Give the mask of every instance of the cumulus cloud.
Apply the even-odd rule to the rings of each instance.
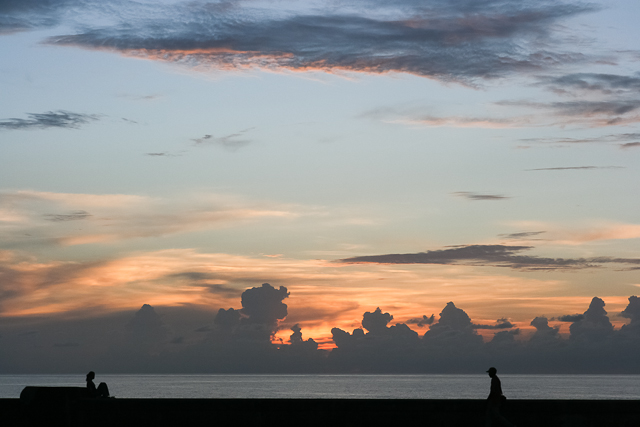
[[[481,346],[483,342],[482,337],[476,333],[477,326],[472,323],[471,319],[465,311],[455,306],[454,302],[449,302],[443,309],[439,316],[439,321],[431,325],[423,337],[425,344],[436,347],[445,348],[448,352],[453,350],[456,352],[463,348],[467,350]]]
[[[286,287],[281,286],[277,290],[268,283],[264,283],[261,287],[252,288],[243,292],[241,299],[242,308],[241,312],[244,317],[242,320],[249,324],[263,324],[268,325],[271,329],[272,333],[276,332],[278,320],[284,319],[287,315],[287,305],[282,302],[284,299],[288,298],[289,294]]]
[[[168,333],[167,327],[151,305],[145,303],[135,314],[134,316],[126,325],[127,330],[131,333],[131,342],[137,345],[143,344],[156,343],[166,337]]]
[[[48,129],[49,128],[63,128],[78,129],[80,126],[99,119],[99,115],[92,115],[72,112],[61,110],[56,111],[51,111],[44,113],[27,113],[29,119],[12,118],[0,120],[0,129],[11,130]]]
[[[582,340],[590,342],[602,340],[613,334],[614,328],[610,321],[604,308],[605,302],[598,297],[594,297],[591,302],[589,308],[585,311],[583,316],[570,325],[571,339],[578,340]]]
[[[631,320],[631,323],[640,323],[640,299],[636,296],[630,296],[629,299],[629,303],[627,307],[620,313],[621,316],[627,318]]]
[[[278,290],[267,283],[261,286],[248,289],[241,293],[241,302],[242,308],[238,310],[233,308],[219,310],[214,320],[215,329],[211,333],[212,344],[221,339],[227,342],[236,343],[256,343],[263,346],[271,342],[279,328],[279,321],[284,320],[288,314],[287,305],[282,301],[290,296],[287,288],[281,286]]]
[[[467,245],[445,249],[414,253],[361,256],[336,260],[337,263],[354,264],[364,263],[385,264],[427,264],[460,265],[506,267],[518,270],[532,271],[565,270],[596,268],[606,264],[626,264],[630,269],[640,265],[640,259],[632,258],[601,257],[583,258],[554,258],[520,255],[520,252],[533,249],[533,246],[481,245]]]
[[[489,327],[497,332],[483,340],[476,330],[485,329],[452,302],[446,303],[439,316],[422,337],[403,323],[392,324],[394,316],[379,308],[363,313],[362,326],[350,333],[335,327],[331,331],[336,348],[330,351],[319,350],[314,338],[303,339],[302,326],[297,323],[292,325],[288,342],[275,343],[272,336],[256,334],[258,324],[271,329],[286,317],[288,290],[265,284],[243,291],[241,309],[220,309],[214,317],[209,311],[197,316],[192,307],[155,307],[145,303],[139,310],[86,316],[0,317],[0,331],[3,341],[0,351],[0,360],[6,372],[67,372],[71,368],[93,367],[103,372],[237,372],[267,372],[454,373],[481,372],[491,365],[497,365],[511,372],[546,373],[578,372],[585,373],[638,373],[635,355],[640,345],[640,303],[638,297],[632,296],[622,315],[630,319],[629,324],[616,330],[609,321],[602,299],[594,296],[582,319],[575,319],[571,326],[569,339],[560,336],[557,326],[552,327],[545,316],[535,317],[530,323],[536,330],[532,336],[523,336],[522,331],[503,317]],[[190,328],[178,325],[188,319],[186,326],[209,318],[212,327]],[[34,353],[33,346],[50,349],[46,352]]]
[[[534,318],[530,323],[530,326],[532,326],[537,330],[531,338],[531,340],[542,340],[552,338],[558,338],[559,327],[550,327],[547,317],[542,316]]]

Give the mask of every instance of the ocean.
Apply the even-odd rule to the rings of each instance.
[[[329,398],[352,399],[364,398],[373,399],[484,399],[489,392],[490,378],[485,375],[210,375],[122,375],[97,373],[95,383],[106,382],[112,395],[121,398],[303,398],[316,399]],[[500,375],[504,394],[510,399],[640,399],[640,375]],[[17,398],[26,385],[54,386],[85,386],[84,374],[71,375],[0,375],[0,398]]]

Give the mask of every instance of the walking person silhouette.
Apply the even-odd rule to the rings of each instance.
[[[503,417],[500,412],[500,408],[502,404],[506,399],[503,394],[501,386],[501,382],[497,375],[497,370],[495,367],[491,367],[486,371],[491,379],[490,393],[487,399],[486,424],[487,427],[499,426],[516,427]]]

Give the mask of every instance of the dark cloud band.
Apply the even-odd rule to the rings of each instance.
[[[245,67],[331,70],[341,70],[372,73],[403,72],[446,80],[468,81],[480,78],[495,78],[516,72],[541,70],[563,63],[584,60],[584,54],[540,49],[541,41],[549,39],[556,22],[595,9],[583,3],[542,1],[531,3],[512,1],[484,0],[479,8],[477,2],[431,2],[427,5],[409,0],[403,0],[391,4],[375,1],[354,2],[348,7],[302,12],[271,12],[240,6],[221,8],[213,4],[192,4],[153,10],[153,18],[135,19],[133,14],[122,15],[120,25],[84,30],[74,34],[50,38],[48,43],[114,50],[155,59],[188,64],[208,64],[225,68],[241,68]]]
[[[557,270],[568,270],[594,268],[600,267],[604,264],[626,264],[632,269],[640,265],[640,259],[632,258],[599,257],[589,258],[553,258],[519,255],[520,252],[534,248],[530,246],[482,245],[470,245],[455,247],[450,249],[436,250],[416,253],[376,255],[355,257],[337,260],[336,263],[355,264],[371,263],[376,264],[422,264],[461,265],[507,267],[518,270],[534,271]]]

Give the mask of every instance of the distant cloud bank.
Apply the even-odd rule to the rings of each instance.
[[[628,306],[618,315],[630,321],[616,330],[610,321],[602,299],[594,297],[584,314],[562,315],[557,318],[536,317],[529,323],[536,331],[525,339],[518,339],[521,330],[506,318],[497,319],[495,324],[475,324],[464,310],[449,301],[439,314],[407,321],[429,329],[422,335],[402,323],[392,323],[395,316],[378,308],[363,313],[361,325],[350,332],[336,327],[331,330],[334,350],[321,350],[312,338],[304,339],[301,324],[293,324],[288,342],[274,341],[274,336],[289,313],[285,301],[291,294],[283,285],[277,288],[266,283],[246,290],[241,294],[241,309],[220,309],[213,318],[193,317],[192,332],[202,337],[195,341],[175,332],[171,321],[145,303],[137,313],[122,313],[105,318],[59,320],[40,324],[35,318],[22,325],[20,319],[0,319],[3,345],[0,349],[0,361],[5,372],[69,372],[91,366],[103,372],[253,373],[483,373],[488,366],[499,366],[502,372],[541,373],[640,373],[634,356],[640,349],[640,297],[630,296]],[[559,327],[548,324],[554,320],[571,323],[569,337],[560,337]],[[174,320],[194,315],[186,308],[174,310]],[[477,330],[495,330],[492,338],[484,340]],[[33,354],[33,345],[49,350]],[[28,323],[30,329],[28,336],[22,330]]]

